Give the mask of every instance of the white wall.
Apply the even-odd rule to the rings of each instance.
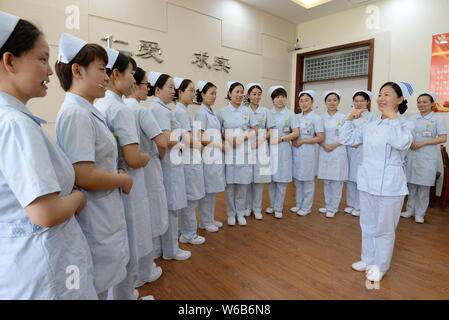
[[[432,36],[436,34],[449,32],[449,20],[447,16],[449,12],[449,0],[381,0],[368,5],[359,7],[319,19],[297,25],[297,35],[300,39],[302,48],[301,53],[363,40],[374,38],[375,42],[373,76],[373,93],[378,92],[381,85],[387,81],[407,81],[414,85],[415,93],[409,100],[409,108],[405,115],[417,114],[416,99],[420,92],[430,90],[430,72]],[[373,11],[365,12],[374,4],[374,10],[379,13],[379,23],[378,28],[368,28],[367,21],[371,21]],[[296,78],[296,69],[292,68],[292,87],[290,91],[294,92],[294,85]],[[445,119],[449,128],[449,114],[439,113]],[[372,111],[378,112],[377,105],[374,101]],[[442,180],[441,178],[436,189],[440,192]],[[296,62],[296,54],[291,58],[294,66]],[[439,165],[439,171],[443,172],[440,158]]]
[[[43,31],[50,45],[51,63],[53,67],[57,57],[59,38],[62,32],[67,32],[90,42],[105,43],[100,41],[101,37],[111,33],[118,39],[128,41],[130,45],[113,44],[114,48],[138,53],[139,39],[159,42],[163,55],[164,63],[158,64],[154,59],[143,59],[135,57],[139,66],[146,70],[163,72],[174,76],[192,79],[196,83],[199,79],[214,82],[218,88],[215,112],[225,106],[226,86],[228,80],[239,81],[245,85],[249,82],[260,82],[266,90],[262,102],[266,107],[272,107],[271,100],[268,96],[268,88],[273,85],[283,85],[287,88],[291,88],[291,74],[292,64],[291,55],[288,51],[295,39],[295,25],[235,0],[51,0],[0,0],[0,10],[20,16],[38,25]],[[44,127],[49,134],[54,137],[54,124],[57,113],[64,98],[64,93],[60,87],[57,77],[52,75],[47,98],[31,100],[29,106],[32,112],[48,121]],[[230,74],[213,70],[201,69],[191,63],[194,51],[208,51],[210,57],[207,61],[212,64],[214,55],[230,58],[232,67]],[[71,4],[77,6],[80,11],[80,30],[66,29],[67,9]],[[193,107],[192,112],[196,111],[197,107]]]

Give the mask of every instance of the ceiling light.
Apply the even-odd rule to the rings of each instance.
[[[313,8],[313,7],[321,5],[328,2],[333,1],[331,0],[290,0],[298,4],[307,9]]]

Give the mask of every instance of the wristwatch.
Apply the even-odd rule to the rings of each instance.
[[[281,142],[284,142],[284,140],[282,136],[281,138]]]

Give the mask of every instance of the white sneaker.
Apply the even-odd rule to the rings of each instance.
[[[419,216],[415,216],[415,222],[418,223],[422,223],[420,224],[424,223],[424,217]]]
[[[180,242],[183,243],[189,243],[194,245],[203,244],[205,242],[205,238],[201,236],[197,235],[194,238],[190,239],[185,238],[182,234],[181,237],[179,239]]]
[[[351,213],[352,216],[359,217],[360,215],[360,211],[355,209],[353,209]]]
[[[251,209],[245,209],[244,211],[244,215],[245,217],[249,217],[251,214]]]
[[[275,217],[279,219],[281,219],[283,214],[281,213],[283,212],[275,212]]]
[[[373,265],[366,264],[366,263],[362,261],[359,261],[352,264],[352,269],[353,269],[360,272],[370,270],[372,266]]]
[[[233,226],[235,225],[236,221],[235,217],[228,217],[228,222],[227,220],[228,225]]]
[[[301,209],[299,210],[298,210],[297,214],[300,216],[305,216],[309,214],[310,212],[311,211],[307,212]]]
[[[336,213],[328,210],[326,213],[326,217],[329,218],[334,218]]]
[[[401,217],[408,218],[412,217],[413,215],[414,217],[414,213],[406,211],[401,213]]]
[[[265,210],[265,211],[267,214],[271,214],[274,213],[274,209],[270,207]]]
[[[375,265],[374,264],[367,272],[366,279],[370,281],[377,282],[381,281],[384,275],[384,273],[380,271],[378,267]]]
[[[263,217],[262,213],[258,212],[254,212],[255,219],[260,220],[264,219],[263,218]]]
[[[162,274],[162,268],[157,266],[153,266],[152,271],[152,272],[149,278],[144,280],[139,280],[141,279],[136,280],[135,284],[135,288],[141,287],[147,283],[150,283],[155,281],[160,278],[160,277]]]
[[[352,211],[355,209],[352,207],[346,207],[344,210],[344,212],[349,213],[349,214],[353,212]]]
[[[246,220],[243,216],[241,217],[237,217],[237,220],[240,226],[246,226],[247,224]]]
[[[173,258],[167,257],[164,255],[163,254],[163,259],[166,260],[176,260],[180,261],[188,259],[191,257],[191,252],[186,250],[178,249],[178,251]]]
[[[222,228],[223,227],[223,223],[219,221],[214,220],[213,222],[213,226],[214,225],[218,228]]]
[[[205,226],[200,225],[199,228],[200,229],[206,230],[210,232],[216,232],[218,231],[218,227],[216,225],[212,224],[210,225],[208,225],[204,227]]]
[[[319,211],[321,213],[327,213],[327,208],[319,208],[318,212]]]
[[[296,213],[301,209],[297,207],[293,207],[289,210],[292,212]]]

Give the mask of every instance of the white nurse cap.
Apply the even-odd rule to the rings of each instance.
[[[206,84],[209,82],[207,81],[200,80],[199,82],[198,80],[197,86],[199,91],[201,92]]]
[[[248,83],[246,87],[246,92],[250,91],[248,90],[255,86],[261,87],[260,88],[263,92],[263,89],[260,83]]]
[[[278,85],[279,86],[273,86],[269,88],[269,95],[271,98],[272,93],[277,89],[281,88],[285,90],[286,89],[282,86]]]
[[[434,102],[437,102],[438,98],[438,95],[436,93],[432,92],[424,92],[420,94],[420,96],[424,95],[428,95],[431,96]]]
[[[371,100],[373,95],[372,92],[365,90],[358,90],[354,92],[352,96],[352,99],[354,99],[354,98],[357,93],[364,93],[368,95],[370,100]]]
[[[60,38],[59,45],[58,61],[67,64],[71,62],[74,58],[81,50],[87,43],[87,42],[71,35],[63,32]]]
[[[235,83],[237,83],[237,81],[228,81],[227,84],[228,91],[229,91],[231,86]]]
[[[175,89],[179,89],[179,88],[181,84],[184,80],[185,79],[181,78],[175,77],[174,79]]]
[[[4,47],[3,46],[7,41],[14,30],[16,26],[20,19],[19,17],[12,15],[2,11],[0,11],[0,48]]]
[[[341,92],[338,90],[330,90],[332,91],[327,91],[324,95],[324,100],[326,100],[326,97],[330,94],[336,94],[339,98],[341,101]]]
[[[154,87],[157,81],[162,74],[163,73],[157,72],[153,72],[152,70],[149,74],[149,81],[150,85]]]
[[[298,98],[303,94],[307,94],[311,96],[313,100],[314,98],[315,100],[316,92],[313,90],[304,90],[306,91],[302,91],[298,94]]]
[[[118,51],[107,47],[102,47],[106,50],[108,58],[108,63],[106,67],[108,69],[112,69],[118,57],[119,53]]]
[[[409,83],[405,82],[395,82],[400,88],[402,92],[402,94],[405,100],[406,100],[411,97],[412,93],[413,95],[414,90],[413,86]]]

